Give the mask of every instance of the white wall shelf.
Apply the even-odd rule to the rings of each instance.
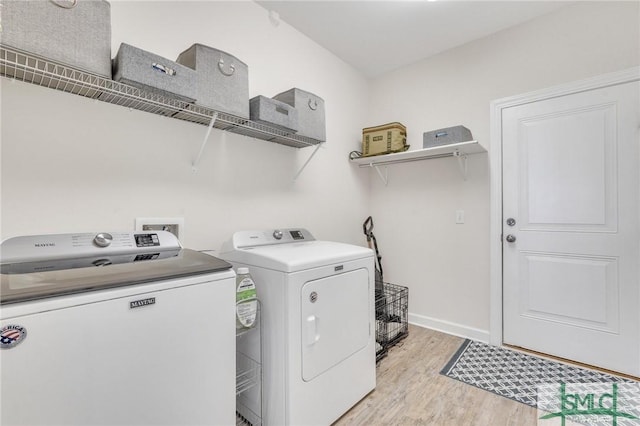
[[[465,181],[467,176],[467,156],[487,152],[476,140],[429,148],[375,156],[355,158],[350,160],[352,164],[355,164],[362,168],[367,167],[374,168],[386,186],[388,182],[388,172],[386,169],[386,165],[448,157],[457,157],[462,174]],[[381,166],[385,166],[385,170],[384,175],[380,169]]]
[[[320,145],[322,141],[291,133],[243,118],[164,96],[120,83],[104,77],[89,73],[5,46],[0,45],[0,76],[41,86],[125,107],[208,126],[207,136],[201,150],[193,164],[194,169],[196,169],[211,127],[297,148]]]

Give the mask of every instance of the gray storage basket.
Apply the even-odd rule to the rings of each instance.
[[[470,130],[460,124],[459,126],[440,129],[423,133],[423,148],[428,148],[456,143],[467,142],[473,140]]]
[[[293,88],[275,96],[273,98],[292,106],[298,111],[298,135],[304,136],[321,141],[326,141],[326,134],[325,115],[324,100],[316,95],[297,88]]]
[[[263,96],[256,96],[250,100],[250,119],[253,121],[294,133],[298,130],[298,113],[296,109],[289,105],[283,102]]]
[[[197,91],[196,104],[248,119],[250,115],[249,107],[248,68],[246,64],[232,55],[214,48],[200,44],[195,44],[179,55],[176,61],[195,70],[197,74]]]
[[[122,43],[113,62],[113,79],[142,89],[187,102],[194,102],[197,95],[196,78],[196,72],[192,69],[136,47]]]
[[[48,0],[32,1],[1,0],[2,31],[0,35],[0,43],[35,55],[91,73],[111,78],[111,25],[110,4],[105,0]]]

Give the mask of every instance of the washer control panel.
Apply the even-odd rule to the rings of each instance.
[[[14,237],[4,241],[0,246],[0,263],[26,262],[47,259],[78,258],[96,255],[109,255],[127,253],[134,253],[138,254],[149,251],[170,250],[175,250],[183,248],[175,235],[166,231],[144,231],[142,232],[110,232],[63,234],[54,234]]]
[[[108,247],[111,243],[113,241],[113,237],[111,234],[107,233],[100,233],[95,236],[93,241],[96,246],[101,247]]]
[[[302,240],[306,239],[305,236],[301,230],[291,230],[289,232],[293,240]]]
[[[136,247],[153,247],[160,246],[160,241],[157,233],[147,233],[135,234]]]

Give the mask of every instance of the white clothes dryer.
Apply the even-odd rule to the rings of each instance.
[[[306,229],[284,229],[278,230],[237,232],[222,248],[220,257],[236,266],[247,266],[256,284],[256,290],[262,305],[262,351],[258,334],[247,333],[246,339],[240,338],[237,343],[238,351],[251,358],[262,361],[263,375],[262,396],[258,389],[239,395],[236,405],[238,412],[246,418],[262,414],[263,425],[330,425],[376,387],[374,295],[374,252],[368,248],[335,242],[317,241]]]

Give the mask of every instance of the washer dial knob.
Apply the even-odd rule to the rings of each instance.
[[[101,247],[108,247],[111,243],[113,239],[112,235],[108,233],[100,233],[95,236],[93,241],[96,246]]]
[[[273,235],[273,237],[277,240],[278,240],[282,239],[283,235],[283,232],[280,230],[274,230]]]

